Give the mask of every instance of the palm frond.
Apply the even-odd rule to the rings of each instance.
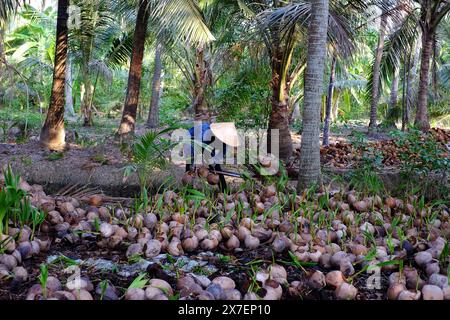
[[[10,15],[15,13],[19,6],[21,5],[22,1],[14,0],[0,0],[0,26],[4,26],[3,25],[8,19]]]
[[[397,29],[388,36],[385,42],[383,54],[380,67],[379,94],[384,89],[396,70],[400,68],[401,61],[405,53],[413,51],[420,33],[417,11],[412,11],[404,17],[402,23],[398,25]],[[373,67],[368,71],[369,73],[365,96],[365,101],[370,101],[374,84]]]
[[[273,10],[267,10],[259,14],[257,17],[258,30],[264,34],[267,34],[267,30],[272,30],[276,29],[280,34],[281,40],[292,32],[298,25],[300,32],[306,33],[309,23],[311,8],[311,3],[306,1],[296,1],[295,3],[291,3],[283,7],[277,8]],[[340,1],[332,1],[330,5],[330,10],[328,36],[328,40],[337,54],[344,58],[350,57],[354,50],[354,36],[352,24],[353,24],[354,12],[345,9]]]
[[[89,67],[91,71],[95,74],[96,74],[105,80],[107,84],[111,85],[113,78],[113,74],[111,70],[108,66],[105,61],[101,60],[97,60],[95,59],[89,62]]]
[[[413,14],[409,14],[399,28],[390,35],[386,41],[382,59],[380,73],[382,80],[382,85],[384,84],[393,76],[394,72],[400,68],[401,60],[405,53],[413,51],[416,43],[420,34],[417,17]]]
[[[207,43],[215,40],[215,39],[211,32],[204,22],[200,9],[194,0],[161,0],[156,2],[151,12],[151,17],[159,22],[159,31],[169,29],[175,30],[191,42],[202,42]]]
[[[164,167],[167,163],[166,152],[171,148],[172,144],[171,142],[163,137],[166,134],[174,130],[175,128],[171,127],[160,131],[151,130],[146,133],[137,139],[133,147],[133,162],[137,167],[141,167],[144,169],[149,169],[160,168]]]
[[[131,56],[133,44],[133,36],[132,32],[127,34],[124,34],[113,41],[109,50],[104,60],[109,67],[116,69],[128,62]]]

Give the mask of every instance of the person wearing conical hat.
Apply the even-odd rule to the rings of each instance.
[[[240,143],[238,133],[234,123],[230,122],[216,123],[211,123],[202,122],[189,129],[189,133],[192,138],[190,148],[191,159],[186,166],[186,171],[191,171],[195,156],[194,154],[195,150],[194,145],[196,143],[202,145],[201,150],[203,156],[206,146],[210,145],[217,140],[223,143],[223,148],[219,148],[218,154],[215,154],[215,150],[211,152],[212,159],[216,159],[220,158],[223,162],[226,152],[227,147],[235,148],[240,146]],[[222,170],[219,163],[214,163],[209,166],[211,171],[217,171],[221,172]],[[226,186],[224,175],[219,173],[220,181],[220,187],[223,191]]]

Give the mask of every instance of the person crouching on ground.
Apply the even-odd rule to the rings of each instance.
[[[219,123],[213,123],[199,122],[189,129],[189,133],[191,137],[191,142],[189,146],[190,150],[190,159],[186,165],[186,172],[193,171],[196,165],[200,165],[201,166],[207,164],[211,173],[217,172],[219,176],[219,186],[221,190],[225,190],[226,184],[224,175],[219,172],[222,172],[221,164],[226,163],[227,148],[235,148],[240,146],[239,137],[234,123],[229,122]]]

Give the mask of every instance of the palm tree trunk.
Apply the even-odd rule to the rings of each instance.
[[[210,121],[210,115],[208,102],[206,96],[208,88],[212,83],[211,72],[208,61],[206,61],[205,54],[206,49],[204,44],[197,46],[196,53],[196,62],[194,76],[194,84],[193,101],[192,103],[195,116],[194,115],[195,120],[204,121]]]
[[[415,123],[416,127],[423,131],[428,131],[430,128],[428,117],[428,86],[429,82],[430,60],[432,53],[433,35],[428,32],[430,31],[425,29],[422,33],[422,50],[421,57],[420,76],[418,92],[417,113],[416,111]]]
[[[395,71],[394,77],[392,81],[391,89],[390,102],[390,106],[391,108],[395,108],[397,106],[398,100],[399,79],[399,72],[397,71]]]
[[[51,96],[51,100],[46,119],[40,134],[40,141],[42,145],[52,150],[60,150],[64,148],[65,144],[64,114],[65,94],[65,79],[68,43],[68,30],[67,25],[68,15],[67,11],[69,3],[69,0],[58,0],[58,13],[56,35],[55,63]]]
[[[329,146],[329,130],[331,114],[333,96],[334,88],[335,75],[336,65],[336,57],[333,55],[331,67],[329,84],[328,89],[326,104],[326,113],[324,125],[323,138],[323,143],[321,143],[325,146]]]
[[[369,132],[372,133],[376,132],[377,128],[377,114],[379,97],[380,75],[381,61],[382,59],[386,34],[387,16],[383,13],[380,24],[378,44],[376,51],[374,64],[373,69],[373,82],[371,96],[370,123],[369,121]]]
[[[308,34],[308,45],[307,66],[305,75],[304,96],[303,125],[303,129],[300,153],[299,175],[298,188],[300,191],[313,185],[321,183],[320,148],[320,113],[322,101],[323,85],[323,76],[325,67],[327,34],[329,14],[329,0],[312,0],[311,19]]]
[[[432,46],[433,54],[432,52],[433,57],[432,62],[432,76],[433,94],[433,98],[436,102],[439,98],[438,87],[437,64],[437,61],[439,57],[438,49],[438,45],[436,37],[436,32],[433,37],[433,42]]]
[[[396,123],[398,119],[398,111],[397,107],[398,103],[399,76],[399,71],[397,68],[394,73],[394,76],[392,80],[389,106],[386,117],[385,121],[382,126],[386,130],[397,129],[396,124]]]
[[[407,103],[407,96],[409,81],[408,83],[410,72],[412,50],[409,52],[405,52],[404,58],[403,71],[403,77],[402,84],[403,82],[402,103],[402,131],[405,131],[407,126],[408,126],[409,120],[409,108],[408,110],[409,105]]]
[[[137,17],[133,41],[133,48],[129,74],[127,91],[123,114],[119,129],[117,133],[119,135],[125,135],[134,132],[136,120],[137,106],[138,106],[140,91],[140,86],[142,75],[142,65],[145,47],[145,43],[147,28],[149,17],[148,0],[141,0]]]
[[[272,79],[271,83],[272,87],[271,112],[269,119],[268,144],[268,151],[271,152],[272,138],[271,130],[278,130],[279,140],[279,155],[280,159],[287,160],[293,153],[292,139],[289,124],[290,113],[289,112],[289,94],[290,90],[287,72],[284,71],[290,66],[283,64],[284,51],[277,45],[274,56],[272,59]]]
[[[411,107],[413,103],[413,83],[415,76],[417,72],[420,53],[420,47],[416,44],[414,54],[412,50],[409,54],[407,69],[406,86],[405,109],[403,119],[402,128],[403,132],[406,129],[410,122],[411,111]]]
[[[152,86],[151,101],[147,123],[147,126],[151,128],[157,128],[159,125],[159,108],[161,92],[162,70],[163,64],[162,66],[161,51],[161,45],[158,45],[155,50],[154,69],[153,77],[152,82]]]
[[[65,112],[66,116],[70,116],[74,117],[75,115],[73,99],[73,87],[72,68],[72,64],[70,58],[67,59],[66,72],[65,94]]]
[[[4,62],[6,58],[5,56],[4,47],[4,31],[1,27],[0,29],[0,107],[4,106],[3,105],[3,96],[2,96],[4,91],[3,84],[5,80],[4,79],[5,70],[4,66]]]
[[[92,111],[90,103],[91,102],[92,94],[92,86],[90,76],[88,61],[84,61],[86,62],[83,62],[82,71],[82,75],[83,83],[85,90],[81,104],[81,108],[83,115],[84,120],[83,123],[84,126],[88,127],[93,125],[92,118]]]

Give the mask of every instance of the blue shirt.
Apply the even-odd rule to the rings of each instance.
[[[211,144],[215,139],[215,137],[211,130],[210,124],[205,122],[199,127],[198,125],[193,127],[189,129],[189,133],[192,139],[191,146],[191,157],[194,158],[194,141],[207,145]],[[223,151],[218,153],[219,158],[222,152],[222,158],[226,153],[226,145],[222,142]],[[196,150],[201,150],[202,155],[204,151],[204,147],[198,145]],[[215,149],[211,151],[211,156],[215,158]]]

